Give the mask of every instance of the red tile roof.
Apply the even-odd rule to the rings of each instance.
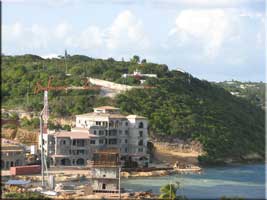
[[[96,135],[85,132],[77,132],[63,131],[59,131],[61,132],[56,132],[55,135],[57,137],[68,137],[72,139],[89,139],[93,137],[99,137],[97,136]]]

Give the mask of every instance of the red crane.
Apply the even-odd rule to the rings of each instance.
[[[86,80],[85,78],[84,85],[85,86],[52,86],[51,83],[53,79],[53,77],[49,77],[49,79],[47,85],[48,86],[43,86],[39,83],[41,82],[37,82],[35,87],[34,90],[34,94],[38,94],[39,92],[44,91],[44,106],[42,111],[41,112],[41,116],[44,121],[44,124],[42,129],[44,134],[48,133],[47,132],[49,115],[48,102],[48,91],[57,91],[66,90],[64,91],[71,90],[100,90],[101,87],[96,85],[90,85],[87,78]]]

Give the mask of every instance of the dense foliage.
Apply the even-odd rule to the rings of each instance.
[[[263,108],[261,109],[265,109],[265,95],[266,83],[260,82],[242,82],[236,81],[232,80],[234,81],[227,81],[215,83],[218,85],[222,87],[233,94],[233,95],[247,99],[248,101],[257,106]]]
[[[45,196],[39,193],[33,192],[27,192],[19,193],[15,192],[11,192],[9,193],[5,193],[4,196],[5,199],[28,199],[43,200],[41,199],[45,200],[49,200],[50,199],[49,197],[45,197]]]
[[[43,94],[34,95],[33,90],[36,83],[40,80],[45,86],[49,76],[54,75],[52,85],[83,85],[82,80],[87,76],[133,85],[139,84],[139,80],[131,78],[125,79],[121,78],[122,73],[132,73],[136,68],[145,73],[154,73],[158,75],[159,79],[151,78],[147,79],[145,84],[157,87],[145,90],[132,90],[118,96],[115,100],[97,95],[100,91],[53,91],[49,92],[50,113],[55,116],[67,116],[92,111],[92,107],[106,104],[118,106],[124,113],[134,113],[148,117],[150,125],[150,134],[157,135],[165,135],[187,139],[195,139],[201,142],[207,154],[199,159],[203,162],[221,162],[227,159],[243,160],[247,154],[256,153],[264,158],[265,151],[264,140],[265,135],[264,126],[264,113],[262,109],[258,108],[245,99],[234,96],[221,87],[193,77],[189,74],[174,70],[170,71],[166,65],[150,63],[143,59],[141,63],[139,57],[134,56],[130,62],[116,61],[111,58],[106,60],[94,59],[84,56],[74,55],[67,58],[67,68],[63,58],[45,59],[32,55],[22,56],[2,56],[2,105],[6,107],[19,107],[32,111],[41,111]]]
[[[218,86],[215,86],[206,81],[201,81],[187,74],[172,71],[165,77],[160,79],[148,80],[149,84],[156,86],[156,89],[144,90],[133,90],[119,96],[117,98],[118,105],[126,112],[131,113],[136,113],[146,116],[150,119],[150,133],[154,133],[168,135],[177,136],[184,139],[191,138],[197,139],[202,143],[207,155],[200,158],[201,161],[209,162],[213,161],[222,162],[228,158],[232,158],[236,160],[242,160],[247,155],[255,152],[264,158],[264,113],[261,109],[254,106],[244,99],[233,96],[222,88]]]
[[[46,87],[49,77],[53,76],[52,85],[55,86],[83,86],[85,77],[89,76],[106,80],[119,82],[117,83],[137,84],[138,82],[132,78],[122,79],[121,74],[126,73],[130,73],[134,71],[136,67],[136,58],[132,62],[116,61],[111,58],[106,60],[98,59],[93,59],[89,57],[80,55],[68,56],[66,60],[63,58],[44,59],[38,56],[32,55],[25,55],[21,56],[2,56],[2,77],[1,81],[2,97],[1,99],[3,107],[10,108],[20,108],[29,111],[41,111],[43,104],[43,93],[34,94],[34,89],[37,82],[39,82]],[[64,116],[69,116],[80,113],[92,111],[93,106],[106,104],[111,101],[109,98],[101,97],[96,95],[100,91],[86,90],[71,90],[67,91],[49,91],[49,103],[52,115],[57,117]],[[167,70],[167,65],[158,65],[150,63],[145,63],[144,72],[154,68],[153,72],[161,75],[163,71]]]
[[[181,183],[177,182],[173,184],[167,184],[161,187],[160,190],[160,194],[159,198],[161,199],[170,200],[187,200],[187,198],[185,196],[177,195],[177,192],[180,188],[180,184]]]

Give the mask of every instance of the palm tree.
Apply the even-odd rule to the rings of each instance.
[[[180,184],[181,183],[177,182],[174,184],[169,184],[165,185],[160,188],[161,195],[160,196],[161,199],[178,200],[184,200],[187,198],[184,196],[177,196],[176,193],[179,188],[180,190]]]
[[[176,188],[174,184],[169,184],[162,186],[160,189],[161,194],[160,197],[162,199],[173,199],[171,200],[175,199],[176,195],[176,192],[178,188]]]

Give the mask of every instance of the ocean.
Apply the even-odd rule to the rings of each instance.
[[[266,169],[264,164],[255,164],[251,165],[244,165],[221,167],[204,168],[204,169],[202,174],[195,174],[173,175],[161,177],[150,177],[134,178],[122,179],[121,183],[121,187],[122,187],[129,191],[146,191],[151,190],[158,195],[160,187],[166,184],[171,183],[180,182],[181,187],[176,193],[180,195],[184,195],[190,199],[218,199],[223,196],[230,197],[241,197],[247,199],[265,199],[265,193],[266,189],[265,182],[265,177]]]

